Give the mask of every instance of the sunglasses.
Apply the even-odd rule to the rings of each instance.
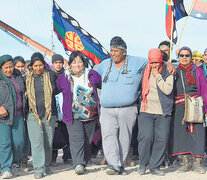
[[[184,56],[188,58],[189,56],[190,58],[190,54],[181,54],[178,56],[183,57],[184,57]]]

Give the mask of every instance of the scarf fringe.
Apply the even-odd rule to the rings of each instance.
[[[33,114],[41,128],[42,133],[43,132],[42,121],[39,116],[37,111],[36,102],[35,91],[34,82],[33,71],[32,71],[27,75],[26,82],[27,93],[29,104],[29,109]],[[43,76],[43,80],[44,84],[43,89],[44,87],[45,106],[45,118],[48,126],[49,126],[49,122],[51,118],[52,112],[51,113],[52,97],[52,87],[51,85],[49,72],[44,71]]]

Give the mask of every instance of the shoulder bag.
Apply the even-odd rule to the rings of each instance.
[[[203,108],[203,98],[201,96],[197,97],[192,97],[185,92],[185,87],[183,78],[182,69],[181,72],[181,78],[184,91],[185,103],[185,109],[184,116],[182,122],[183,125],[185,120],[185,122],[194,123],[204,123]]]

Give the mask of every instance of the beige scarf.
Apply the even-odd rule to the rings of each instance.
[[[38,114],[36,104],[35,90],[34,83],[33,71],[29,72],[26,79],[26,83],[27,95],[29,103],[29,110],[32,111],[40,126],[42,127],[42,122]],[[45,116],[47,124],[48,124],[51,118],[51,114],[52,114],[51,110],[52,98],[52,87],[51,85],[49,72],[45,71],[44,70],[43,77],[44,89],[45,105],[46,113],[45,111]]]

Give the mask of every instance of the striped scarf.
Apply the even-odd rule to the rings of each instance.
[[[42,129],[42,122],[38,114],[36,105],[35,88],[39,88],[34,86],[34,82],[33,71],[32,71],[30,72],[29,72],[26,79],[26,83],[27,95],[29,103],[29,110],[32,111],[35,117],[38,122]],[[49,72],[45,71],[44,71],[42,75],[43,75],[44,91],[45,102],[45,107],[46,111],[45,114],[45,118],[48,124],[50,120],[52,112],[51,113],[52,95],[52,87],[51,85]],[[42,130],[43,132],[43,129]]]

